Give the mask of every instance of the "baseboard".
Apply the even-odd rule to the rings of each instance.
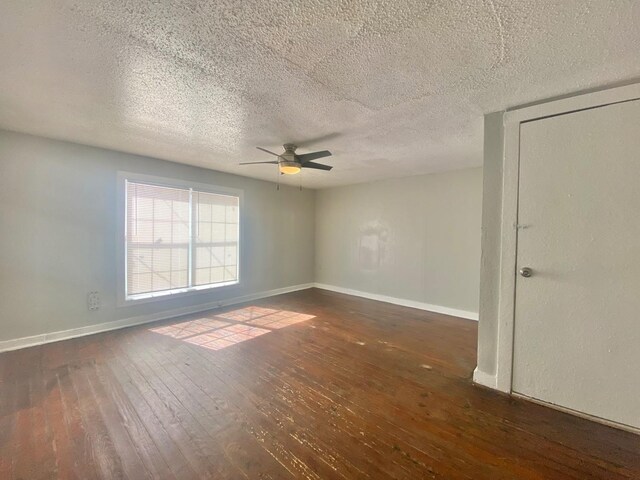
[[[640,436],[640,428],[606,419],[585,413],[565,407],[533,398],[516,392],[512,392],[511,396],[533,403],[581,418],[608,426],[614,428],[626,431]]]
[[[474,383],[496,390],[497,390],[497,376],[489,374],[480,370],[476,367],[473,373],[473,379]]]
[[[10,351],[33,346],[115,330],[190,314],[206,311],[225,306],[248,302],[259,299],[307,289],[312,288],[314,284],[308,283],[261,292],[212,302],[158,312],[153,314],[144,315],[71,329],[8,340],[0,341],[0,352]]]
[[[469,311],[462,310],[431,304],[410,300],[360,291],[336,286],[319,283],[313,284],[317,288],[355,296],[418,309],[477,321],[478,319],[478,313]]]

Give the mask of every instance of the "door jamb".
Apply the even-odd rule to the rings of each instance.
[[[498,309],[498,330],[496,374],[496,390],[511,393],[514,355],[514,336],[515,314],[517,227],[519,172],[520,150],[520,127],[522,123],[627,101],[640,99],[640,83],[592,92],[508,111],[503,116],[504,139],[503,160],[501,232],[501,248]]]

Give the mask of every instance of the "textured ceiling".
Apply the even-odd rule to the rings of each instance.
[[[332,172],[308,171],[284,181],[316,188],[480,165],[482,160],[482,114],[583,89],[640,77],[640,0],[539,0],[434,1],[420,0],[264,1],[76,0],[7,0],[0,3],[0,128],[57,138],[272,180],[277,177],[274,165],[236,166],[239,161],[272,160],[254,146],[278,150],[284,142],[298,142],[302,153],[329,148],[335,156],[323,160],[335,167]]]

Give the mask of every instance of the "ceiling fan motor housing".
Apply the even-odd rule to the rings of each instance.
[[[299,165],[299,163],[296,158],[295,153],[297,146],[293,144],[287,143],[283,145],[285,152],[279,156],[281,157],[280,164],[283,165],[288,163],[292,166]]]
[[[289,143],[285,143],[287,144],[283,144],[283,148],[285,149],[285,153],[288,153],[295,154],[295,149],[296,151],[297,147],[295,144]]]

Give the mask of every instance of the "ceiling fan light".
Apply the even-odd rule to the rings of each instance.
[[[291,175],[299,173],[301,169],[300,165],[296,162],[286,161],[281,161],[279,164],[279,169],[282,174]]]

